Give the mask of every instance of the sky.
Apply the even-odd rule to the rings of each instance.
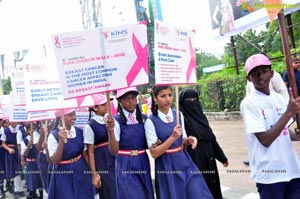
[[[83,30],[79,0],[2,0],[0,3],[0,22],[1,26],[0,39],[0,53],[14,51],[19,48],[25,48],[42,42],[51,34]],[[230,40],[226,39],[216,42],[211,36],[211,29],[209,8],[208,4],[208,0],[161,0],[162,14],[164,22],[178,27],[196,30],[195,47],[212,54],[219,55],[223,54],[223,45]],[[134,5],[134,0],[102,0],[102,10],[103,26],[111,26],[129,23],[136,21],[136,17]],[[145,8],[148,4],[148,0],[144,0]]]
[[[79,0],[65,0],[61,1],[57,0],[2,0],[0,3],[0,24],[1,28],[0,37],[0,54],[4,51],[10,51],[16,48],[25,48],[28,46],[38,45],[46,39],[44,38],[50,37],[51,34],[69,31],[74,31],[82,29],[81,22],[81,18]]]

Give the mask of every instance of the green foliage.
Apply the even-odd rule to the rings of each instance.
[[[243,64],[246,60],[247,58],[253,54],[260,52],[262,50],[262,45],[260,37],[257,34],[255,30],[251,29],[247,31],[242,35],[240,36],[234,36],[236,53],[237,55],[237,60],[239,64]],[[234,64],[234,59],[233,50],[231,46],[231,43],[227,43],[224,49],[224,53],[223,60],[226,66],[233,66]],[[247,42],[251,41],[251,45]],[[261,50],[256,49],[260,47]],[[257,48],[253,47],[253,45],[257,47]]]
[[[222,111],[225,109],[234,110],[238,110],[241,101],[245,95],[245,91],[246,81],[244,73],[240,75],[236,75],[234,69],[230,68],[231,69],[223,69],[221,72],[209,74],[204,76],[197,82],[198,86],[198,90],[200,94],[200,101],[202,102],[203,106],[206,111]]]
[[[11,86],[11,79],[9,78],[5,79],[2,79],[3,90],[3,94],[6,95],[8,95],[12,89]]]
[[[297,46],[299,47],[300,43],[299,38],[300,36],[299,25],[294,25],[293,28],[294,37],[296,45]],[[300,19],[300,12],[298,11],[296,12],[295,12],[291,15],[292,21],[292,23],[296,24],[299,23]],[[299,54],[299,49],[298,52]]]
[[[246,80],[245,76],[236,76],[234,75],[229,78],[228,78],[224,81],[222,86],[224,95],[224,109],[234,110],[238,110],[239,108],[240,103],[244,97],[245,96]]]
[[[197,72],[197,79],[198,79],[202,76],[203,72],[203,68],[211,66],[213,66],[223,63],[218,58],[213,55],[209,53],[206,53],[198,49],[196,50],[196,54]]]
[[[218,99],[218,96],[214,97],[213,96],[215,95],[215,91],[210,84],[210,82],[214,82],[207,78],[202,78],[200,81],[199,79],[197,83],[198,85],[198,91],[200,95],[199,97],[204,109],[208,109],[213,110],[218,108],[219,106],[219,102],[216,100],[212,100],[212,98],[217,99]],[[216,74],[215,72],[214,74]],[[210,77],[209,75],[208,77]]]
[[[228,54],[224,54],[222,58],[222,61],[226,68],[227,67],[234,66],[235,62],[234,64],[234,60],[233,55]]]

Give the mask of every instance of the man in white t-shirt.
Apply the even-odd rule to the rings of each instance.
[[[256,184],[261,199],[270,198],[300,198],[300,162],[296,152],[292,144],[291,140],[299,140],[299,136],[288,129],[288,125],[291,120],[292,116],[300,111],[300,97],[291,99],[287,107],[283,98],[276,92],[270,91],[269,84],[274,72],[271,69],[271,63],[265,55],[259,54],[255,54],[248,58],[246,62],[246,67],[247,79],[253,83],[255,90],[245,97],[241,103],[240,107],[242,115],[248,148],[248,154],[250,163],[251,177]]]
[[[270,81],[269,86],[270,91],[273,91],[281,95],[283,98],[286,104],[288,104],[289,100],[289,95],[288,90],[281,76],[278,72],[274,71],[273,77],[272,77]],[[253,83],[247,80],[246,89],[246,95],[249,95],[250,93],[255,91],[255,89]],[[249,161],[243,161],[244,164],[249,166]]]

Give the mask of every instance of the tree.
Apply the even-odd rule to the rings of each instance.
[[[239,64],[243,64],[249,56],[259,51],[257,48],[262,48],[261,47],[261,41],[258,35],[257,34],[256,30],[252,29],[250,29],[243,34],[239,36],[234,36],[236,50],[238,62]],[[233,66],[229,64],[235,63],[231,60],[233,60],[233,53],[231,45],[231,43],[227,43],[225,47],[224,52],[223,60],[226,66]],[[251,41],[251,44],[247,43]],[[254,46],[258,47],[256,48],[254,47]],[[228,57],[230,58],[228,61]]]
[[[211,53],[207,53],[199,49],[196,49],[196,54],[197,72],[197,80],[198,78],[199,80],[203,73],[203,68],[211,66],[214,66],[222,63],[222,60],[221,60],[212,54]]]
[[[298,12],[294,12],[291,16],[292,20],[292,23],[294,23],[293,30],[295,41],[296,48],[297,47],[299,47],[300,43],[300,39],[299,41],[300,35],[300,30],[299,26],[300,16],[300,11],[296,11]]]
[[[9,78],[5,79],[2,79],[3,90],[3,94],[6,95],[10,94],[11,90],[12,90],[11,85],[11,79]]]

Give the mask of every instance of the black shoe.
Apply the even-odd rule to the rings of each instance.
[[[13,195],[13,198],[15,199],[19,199],[21,197],[19,193],[17,192],[16,191]]]
[[[6,197],[5,193],[1,193],[0,195],[0,199],[4,199]]]
[[[12,194],[14,193],[14,189],[13,182],[11,181],[7,181],[5,187],[6,188],[5,192],[8,192]]]
[[[21,192],[15,192],[14,194],[14,198],[17,199],[21,197],[25,197],[26,195],[23,191]]]
[[[35,199],[39,199],[40,198],[38,194],[36,193],[34,193],[32,198]]]
[[[14,193],[14,189],[13,188],[9,188],[9,189],[4,190],[4,192],[8,192],[12,194]]]
[[[26,195],[26,199],[32,199],[33,198],[30,192],[27,192]]]
[[[23,190],[22,192],[18,192],[18,193],[20,196],[21,197],[25,197],[26,195]]]
[[[249,166],[249,161],[243,161],[243,163],[247,166]]]
[[[13,192],[14,194],[14,191],[12,187],[8,186],[6,186],[6,190],[4,190],[4,192],[8,192],[12,194]]]

